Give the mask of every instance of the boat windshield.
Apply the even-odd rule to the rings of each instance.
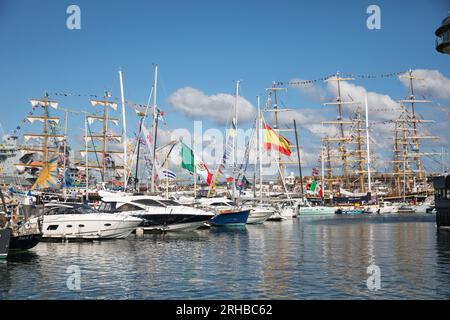
[[[132,202],[146,206],[152,206],[163,207],[166,205],[162,203],[162,200],[144,199],[136,199],[138,200],[133,200]]]
[[[181,204],[173,200],[166,199],[164,200],[159,200],[159,201],[167,206],[181,206]]]
[[[107,212],[111,212],[116,210],[116,202],[101,202],[101,203],[98,208],[98,211]]]
[[[233,206],[233,203],[224,201],[222,202],[214,202],[208,205],[213,206],[231,206],[229,207]]]
[[[85,214],[94,213],[97,211],[91,207],[87,206],[80,206],[78,207],[69,208],[67,207],[56,207],[51,209],[46,213],[47,215],[66,214]]]

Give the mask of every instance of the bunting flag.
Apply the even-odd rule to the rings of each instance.
[[[326,81],[333,78],[336,78],[337,74],[332,74],[334,75],[330,75],[316,79],[309,80],[295,81],[289,81],[281,82],[283,81],[276,82],[277,87],[278,86],[285,85],[297,87],[298,86],[306,86],[319,82]],[[344,77],[349,77],[363,79],[372,79],[387,78],[396,77],[403,74],[407,72],[408,71],[400,71],[398,72],[394,72],[382,74],[365,74],[361,75],[349,74],[339,74],[339,76]]]
[[[264,148],[267,150],[275,150],[287,156],[291,156],[290,141],[285,138],[277,133],[269,126],[265,123],[263,123],[264,141]]]
[[[32,187],[32,190],[37,189],[42,189],[56,187],[57,182],[58,178],[58,168],[57,161],[59,157],[56,157],[52,159],[46,164],[45,164],[39,176],[36,181]]]

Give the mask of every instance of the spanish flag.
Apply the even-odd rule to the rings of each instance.
[[[268,150],[276,150],[283,154],[287,156],[291,156],[290,142],[285,138],[277,133],[269,126],[264,122],[263,124],[264,140],[264,148]]]

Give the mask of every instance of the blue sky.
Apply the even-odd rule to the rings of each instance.
[[[264,94],[264,89],[274,81],[287,81],[294,78],[314,79],[335,73],[376,74],[412,69],[437,70],[446,77],[450,77],[450,57],[436,52],[434,32],[450,9],[450,3],[444,0],[390,1],[253,1],[170,0],[162,1],[110,1],[102,0],[50,1],[0,0],[0,85],[2,97],[0,101],[1,123],[5,132],[12,131],[30,109],[29,98],[42,96],[44,92],[65,92],[101,95],[106,88],[119,97],[118,68],[124,68],[126,98],[144,104],[147,100],[153,76],[153,63],[160,65],[159,105],[165,111],[168,125],[172,128],[192,126],[192,120],[169,103],[169,96],[180,88],[191,87],[211,96],[220,93],[234,93],[234,80],[242,79],[242,95],[254,105],[256,94]],[[368,90],[389,95],[394,100],[401,99],[407,91],[397,79],[358,81],[354,82]],[[298,108],[316,108],[325,113],[321,103],[293,89],[283,96],[286,104]],[[81,30],[67,30],[66,25],[66,9],[71,3],[81,7]],[[381,30],[370,30],[366,28],[367,8],[371,3],[381,7]],[[73,109],[90,109],[86,98],[60,98],[61,106]],[[80,117],[71,120],[71,135],[78,135],[83,122]],[[304,136],[313,143],[318,142],[306,131]],[[217,125],[204,118],[206,125]],[[450,101],[445,98],[439,102],[444,105]],[[135,124],[130,115],[130,126]]]

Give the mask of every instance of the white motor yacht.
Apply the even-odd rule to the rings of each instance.
[[[184,231],[195,230],[209,220],[215,216],[213,212],[203,210],[180,204],[176,201],[157,196],[139,195],[118,195],[110,194],[103,197],[98,210],[102,212],[107,212],[126,215],[136,217],[143,219],[141,226],[145,231]]]
[[[50,239],[94,240],[107,239],[116,239],[125,238],[133,232],[141,223],[142,219],[123,214],[113,214],[102,212],[98,212],[88,207],[78,206],[60,205],[54,204],[50,207],[46,208],[46,212],[42,221],[42,228],[43,238]],[[38,223],[38,218],[32,218],[29,223]]]

